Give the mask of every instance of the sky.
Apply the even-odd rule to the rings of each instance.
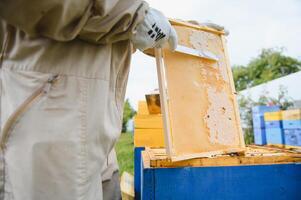
[[[286,55],[294,57],[301,60],[301,0],[147,0],[151,7],[155,8],[163,12],[167,17],[185,20],[196,20],[200,22],[210,21],[224,26],[230,31],[230,35],[227,37],[227,41],[231,65],[246,65],[250,60],[258,55],[263,48],[283,48]],[[145,100],[144,95],[157,88],[157,84],[156,67],[154,58],[149,57],[138,51],[133,55],[126,95],[133,107],[137,110],[137,104],[139,100]]]

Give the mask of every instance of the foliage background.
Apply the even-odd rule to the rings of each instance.
[[[258,57],[254,58],[245,66],[233,66],[233,76],[235,84],[236,90],[239,91],[279,78],[301,70],[301,62],[294,58],[284,55],[282,48],[274,48],[270,49],[263,49]],[[278,90],[278,97],[274,98],[267,96],[268,92],[263,92],[258,101],[254,101],[248,96],[244,96],[240,95],[238,98],[238,102],[240,107],[240,113],[243,126],[244,133],[246,145],[254,142],[253,130],[252,113],[252,107],[260,105],[279,105],[283,111],[293,106],[293,100],[288,95],[287,88],[281,86]]]
[[[125,103],[124,104],[123,118],[122,125],[122,133],[124,133],[128,131],[127,128],[128,122],[133,118],[136,113],[136,112],[131,105],[129,101],[129,99],[126,99]]]
[[[233,66],[232,71],[233,69],[233,75],[235,83],[236,90],[239,91],[243,90],[249,87],[253,87],[260,84],[282,77],[301,70],[301,62],[294,58],[284,55],[282,48],[275,48],[271,49],[263,49],[258,57],[254,58],[245,66],[240,65],[238,66]]]
[[[133,135],[130,133],[122,133],[116,145],[116,150],[117,158],[119,165],[119,170],[121,176],[123,172],[126,171],[133,175],[134,173],[134,154]]]

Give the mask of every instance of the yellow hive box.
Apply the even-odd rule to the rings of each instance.
[[[295,110],[290,110],[282,111],[282,119],[285,120],[300,120],[301,118],[301,109],[293,109]]]
[[[163,129],[135,129],[134,134],[134,146],[137,147],[144,147],[157,148],[164,147],[164,136]]]
[[[164,147],[163,122],[162,116],[161,114],[151,115],[148,110],[146,101],[139,101],[138,106],[138,110],[137,114],[134,119],[134,124],[135,128],[134,133],[134,146],[137,147],[148,147],[155,148]]]
[[[141,115],[139,114],[134,117],[134,123],[135,129],[163,129],[163,123],[162,116],[161,114],[153,115]]]
[[[277,121],[282,120],[282,112],[280,111],[276,111],[278,112],[268,112],[264,113],[264,120],[267,121]]]
[[[139,101],[138,104],[138,109],[137,114],[142,115],[149,115],[149,113],[146,101]]]

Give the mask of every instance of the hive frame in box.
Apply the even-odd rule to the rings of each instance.
[[[175,162],[171,162],[166,153],[166,149],[161,149],[147,148],[142,152],[143,156],[143,166],[146,168],[165,168],[192,167],[206,167],[229,166],[259,165],[277,164],[296,163],[301,163],[301,147],[296,147],[288,149],[283,148],[276,145],[271,146],[267,146],[247,145],[245,155],[240,156],[218,155],[212,158],[198,158],[187,160],[183,160]]]
[[[227,49],[226,50],[225,38],[221,32],[212,31],[212,29],[202,28],[189,24],[189,25],[196,29],[200,30],[204,30],[215,33],[220,35],[222,43],[222,48],[225,58],[226,71],[228,79],[228,83],[231,91],[233,104],[233,109],[236,121],[236,124],[238,132],[239,147],[231,147],[214,151],[210,151],[185,154],[186,155],[177,155],[174,150],[173,143],[173,139],[170,113],[169,104],[169,98],[167,84],[165,66],[163,58],[163,54],[162,49],[155,49],[155,55],[156,59],[158,80],[160,93],[161,105],[161,110],[163,118],[164,130],[165,142],[165,146],[167,154],[173,161],[183,160],[200,157],[210,157],[218,154],[241,153],[245,150],[245,145],[242,133],[240,122],[239,111],[236,98],[236,93],[233,79],[232,78],[232,72],[230,66]],[[170,22],[175,25],[186,26],[188,25],[184,22],[172,21]]]

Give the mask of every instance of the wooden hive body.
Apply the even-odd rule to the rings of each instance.
[[[164,143],[162,115],[160,114],[150,114],[148,110],[147,105],[145,101],[140,101],[138,105],[138,110],[137,114],[134,118],[134,146],[137,147],[146,147],[157,148],[164,147]]]

